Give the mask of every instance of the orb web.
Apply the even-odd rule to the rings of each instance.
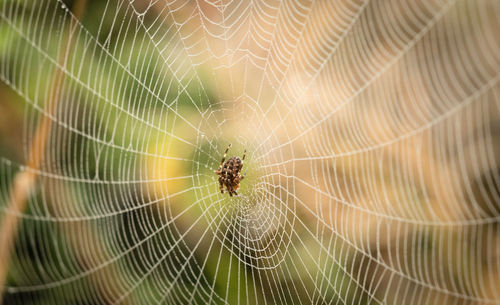
[[[498,171],[500,111],[499,1],[445,0],[222,1],[141,0],[87,1],[82,18],[72,11],[75,1],[47,0],[36,1],[0,0],[0,99],[20,117],[11,119],[20,137],[13,143],[0,139],[0,216],[20,221],[10,260],[3,301],[9,304],[416,304],[499,304],[500,262],[500,175]],[[227,144],[233,144],[227,156],[241,156],[247,150],[239,196],[221,194],[215,173]],[[19,211],[9,205],[15,198],[12,189],[23,172],[36,177],[27,195],[27,209]],[[46,145],[34,146],[40,128],[47,133]],[[33,155],[41,160],[34,167]]]

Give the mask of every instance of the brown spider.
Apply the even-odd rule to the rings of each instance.
[[[216,172],[215,172],[219,177],[218,182],[219,180],[220,190],[223,195],[224,193],[224,187],[231,197],[234,195],[238,195],[236,192],[240,185],[240,181],[244,179],[245,175],[240,175],[243,165],[246,153],[245,149],[242,159],[236,156],[231,157],[225,162],[226,155],[231,145],[230,143],[225,151],[225,152],[221,162]]]

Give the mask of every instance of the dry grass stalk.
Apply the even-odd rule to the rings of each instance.
[[[0,226],[0,304],[2,304],[3,298],[3,291],[7,275],[11,252],[12,252],[21,218],[17,215],[24,212],[26,208],[29,196],[35,185],[36,180],[36,176],[35,172],[39,170],[41,162],[44,157],[44,153],[47,140],[50,134],[52,122],[46,114],[41,120],[38,126],[31,145],[27,166],[27,170],[21,171],[16,175],[12,184],[10,195],[10,200]],[[57,69],[51,83],[51,89],[49,97],[46,102],[45,107],[46,113],[54,114],[57,107],[59,90],[65,76],[62,69]],[[68,52],[74,44],[75,37],[71,35],[75,25],[73,24],[66,31],[59,55],[58,62],[60,66],[64,66],[68,55]],[[80,20],[83,15],[87,4],[87,0],[77,0],[74,5],[72,10],[75,18]]]

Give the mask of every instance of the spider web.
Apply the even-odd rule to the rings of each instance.
[[[0,79],[23,103],[21,156],[0,149],[0,215],[18,218],[21,222],[11,257],[3,302],[10,304],[411,304],[500,304],[500,174],[498,170],[500,114],[499,1],[371,0],[291,1],[189,1],[143,0],[89,1],[84,18],[75,18],[70,4],[57,0],[24,1],[0,0]],[[232,143],[228,156],[247,154],[243,171],[248,171],[235,198],[221,194],[215,173],[227,144]],[[16,175],[23,172],[36,174],[25,212],[8,208]],[[31,147],[41,122],[50,122],[46,147]],[[41,156],[40,166],[29,166],[33,154]]]

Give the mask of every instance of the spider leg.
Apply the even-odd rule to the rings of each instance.
[[[231,142],[226,149],[224,153],[223,157],[219,166],[216,172],[216,174],[219,174],[224,162],[228,151],[229,149],[232,145]]]
[[[241,165],[239,169],[240,172],[242,168],[243,168],[245,156],[246,156],[246,150],[245,148],[244,153],[241,160]],[[244,178],[244,175],[243,176]]]
[[[247,171],[244,171],[246,172],[242,175],[240,175],[240,181],[244,179],[247,173]]]
[[[233,191],[233,194],[237,196],[238,196],[238,193],[235,191]]]
[[[225,160],[227,153],[229,149],[232,145],[231,142],[226,149],[224,153],[223,158],[222,158],[220,166],[222,166]]]

